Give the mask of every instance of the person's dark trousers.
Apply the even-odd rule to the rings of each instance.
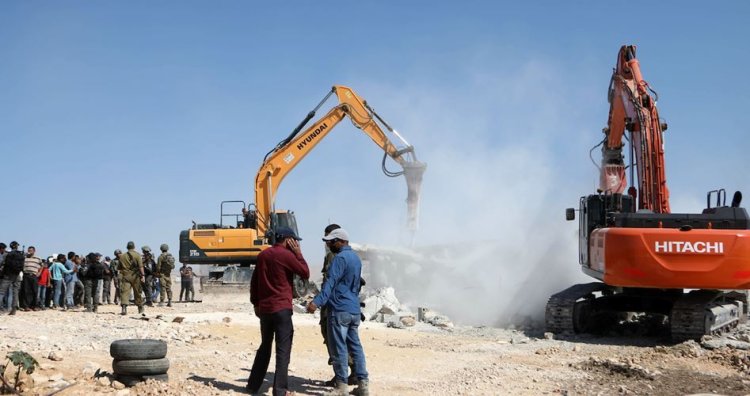
[[[284,310],[269,314],[260,314],[260,322],[262,342],[256,353],[247,388],[254,394],[261,386],[270,362],[272,344],[275,336],[276,344],[275,348],[276,362],[273,390],[273,395],[285,395],[288,387],[288,368],[290,359],[293,335],[292,310]]]
[[[98,290],[98,280],[92,279],[87,279],[83,281],[84,287],[84,304],[87,310],[91,312],[96,312],[99,302],[97,294]]]
[[[24,273],[22,282],[23,296],[23,303],[22,307],[28,309],[36,309],[37,305],[36,300],[37,295],[38,279],[36,275],[28,273]]]

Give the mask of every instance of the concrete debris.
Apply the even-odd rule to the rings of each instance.
[[[394,288],[390,287],[381,287],[383,288],[365,290],[363,294],[364,295],[362,312],[366,320],[384,323],[389,327],[398,328],[412,327],[418,322],[428,323],[441,328],[451,328],[455,325],[445,316],[437,313],[427,308],[418,308],[418,312],[416,316],[406,305],[401,304],[395,294]]]
[[[364,294],[365,296],[364,301],[365,307],[362,308],[362,312],[365,316],[366,320],[374,320],[377,313],[384,313],[392,315],[397,315],[401,313],[407,315],[414,316],[408,307],[402,305],[397,298],[395,294],[395,290],[391,287],[384,287],[373,290],[365,290]],[[381,311],[385,308],[385,311]]]
[[[442,328],[453,328],[454,325],[450,319],[446,316],[438,313],[427,308],[420,307],[418,310],[418,321],[431,324],[434,326]]]

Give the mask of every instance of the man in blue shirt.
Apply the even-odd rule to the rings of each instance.
[[[355,390],[355,395],[368,396],[368,374],[366,369],[365,354],[358,333],[358,329],[361,319],[359,296],[362,262],[348,244],[349,238],[348,233],[340,227],[322,238],[332,252],[336,254],[332,261],[325,281],[320,292],[307,307],[308,312],[313,313],[319,306],[325,306],[328,310],[328,341],[332,342],[331,351],[336,379],[336,383],[333,395],[349,395],[347,382],[348,372],[348,356],[352,355],[354,370],[358,380],[358,386]]]
[[[67,254],[67,261],[63,263],[67,270],[71,270],[71,272],[64,275],[65,293],[65,304],[63,307],[64,311],[70,309],[74,307],[74,297],[75,287],[79,280],[76,272],[77,268],[73,260],[76,255],[72,251]]]

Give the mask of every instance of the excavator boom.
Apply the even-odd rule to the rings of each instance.
[[[255,196],[258,220],[257,225],[258,235],[264,235],[271,226],[270,218],[276,193],[281,183],[291,170],[325,138],[341,121],[348,117],[354,125],[371,138],[372,141],[384,151],[384,162],[387,155],[402,167],[402,172],[393,173],[384,168],[384,172],[389,176],[406,175],[408,190],[407,202],[408,214],[408,227],[412,230],[416,229],[418,221],[418,213],[419,191],[424,170],[426,166],[417,160],[412,146],[393,129],[360,97],[349,87],[336,85],[296,129],[293,133],[283,140],[267,155],[256,176],[255,183]],[[304,131],[300,131],[307,121],[313,118],[317,110],[333,93],[337,96],[339,103]],[[381,125],[399,139],[402,147],[398,148],[380,126]]]
[[[655,93],[643,78],[634,45],[621,46],[610,84],[608,99],[610,104],[607,126],[604,130],[599,193],[581,197],[579,208],[579,260],[582,271],[601,282],[575,285],[550,297],[546,308],[545,319],[548,330],[557,333],[597,331],[604,324],[627,313],[658,315],[669,318],[669,330],[674,340],[697,339],[706,334],[727,329],[747,319],[747,294],[720,289],[750,289],[750,215],[740,206],[741,194],[737,192],[730,206],[726,206],[724,189],[709,192],[708,206],[699,213],[671,213],[665,172],[663,132],[667,127],[659,119]],[[629,142],[631,185],[627,190],[626,167],[623,153],[624,139]],[[575,210],[567,209],[567,220],[574,220]],[[713,207],[710,199],[715,192],[717,199]],[[697,289],[685,294],[684,289]]]
[[[602,161],[600,182],[602,191],[614,194],[622,194],[627,184],[624,160],[622,153],[623,141],[626,131],[630,132],[631,148],[638,170],[638,189],[631,188],[628,194],[634,197],[638,196],[638,208],[650,210],[657,213],[670,213],[669,194],[666,181],[664,160],[663,135],[666,125],[661,123],[656,105],[656,95],[651,96],[649,84],[643,79],[639,63],[636,57],[636,46],[621,46],[610,83],[609,101],[610,105],[608,125],[604,130],[605,138],[602,150]]]

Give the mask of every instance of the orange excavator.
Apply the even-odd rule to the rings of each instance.
[[[668,126],[660,120],[656,105],[657,95],[643,78],[634,45],[626,45],[620,49],[608,92],[610,107],[607,127],[603,130],[604,138],[596,147],[601,146],[600,186],[596,194],[581,197],[579,207],[579,262],[584,273],[600,281],[575,285],[550,297],[544,314],[547,330],[556,333],[575,333],[594,332],[602,327],[634,316],[662,318],[674,341],[693,339],[732,328],[747,318],[747,295],[744,290],[750,289],[750,216],[740,205],[743,194],[735,192],[730,205],[726,205],[726,191],[721,189],[707,193],[707,207],[700,213],[671,213],[665,171],[663,135]],[[574,220],[576,210],[566,209],[566,220]],[[626,191],[628,171],[631,185]],[[631,164],[626,166],[625,155]]]

